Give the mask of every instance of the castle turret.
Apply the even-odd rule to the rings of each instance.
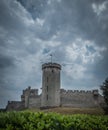
[[[46,63],[42,65],[42,69],[43,73],[42,78],[42,92],[41,103],[41,107],[55,107],[60,106],[60,75],[61,65],[56,63]]]

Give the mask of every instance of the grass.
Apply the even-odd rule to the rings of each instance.
[[[28,109],[27,111],[37,112],[41,111],[46,112],[53,112],[63,114],[69,115],[72,114],[84,114],[97,115],[104,115],[104,112],[102,108],[77,108],[63,107],[59,107],[57,108],[53,108],[41,110],[39,109]]]

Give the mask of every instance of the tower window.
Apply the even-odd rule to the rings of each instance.
[[[54,73],[54,70],[52,70],[52,73]]]
[[[48,94],[47,96],[47,101],[48,99]]]
[[[47,83],[48,81],[48,76],[47,78]]]
[[[47,93],[48,91],[48,85],[47,87]]]

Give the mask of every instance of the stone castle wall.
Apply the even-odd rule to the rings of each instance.
[[[21,95],[22,103],[24,100],[25,106],[25,108],[32,108],[36,107],[39,108],[40,106],[41,101],[41,97],[42,96],[38,95],[38,89],[31,89],[31,87],[26,88],[28,89],[23,90],[23,94]]]
[[[21,96],[21,101],[9,101],[6,108],[8,110],[19,110],[29,108],[33,108],[56,107],[60,106],[67,107],[100,107],[101,104],[105,104],[104,101],[103,97],[98,93],[98,90],[89,91],[69,90],[60,89],[61,80],[60,77],[61,66],[60,64],[49,62],[51,63],[46,63],[42,65],[42,73],[43,71],[42,78],[42,93],[40,96],[38,93],[38,89],[31,89],[31,87],[26,88],[28,89],[23,90],[23,92]]]
[[[29,101],[29,108],[40,108],[41,104],[41,96],[39,95],[37,96],[30,96]]]
[[[98,90],[88,91],[70,90],[68,90],[60,89],[60,106],[63,107],[83,107],[81,108],[90,107],[100,107],[102,103],[103,104],[104,104],[104,100],[102,96],[98,93]],[[23,94],[21,96],[21,101],[9,101],[7,106],[7,110],[20,110],[26,108],[40,108],[41,106],[41,95],[38,94],[38,89],[31,89],[29,86],[27,89],[23,90]]]
[[[71,91],[73,90],[67,90],[61,89],[60,96],[61,102],[61,106],[76,107],[100,107],[100,104],[104,102],[103,98],[98,92],[98,90],[89,91],[85,91],[81,90],[82,91],[77,90]]]
[[[24,106],[24,102],[20,101],[8,101],[8,103],[6,107],[6,110],[10,111],[11,110],[20,110],[24,109],[25,105]]]

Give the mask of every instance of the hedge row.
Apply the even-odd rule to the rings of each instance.
[[[8,112],[4,113],[0,113],[0,130],[108,130],[108,116],[103,116],[85,115],[80,115],[82,114],[74,115],[63,115],[55,113],[50,113],[36,112],[38,113],[30,112]]]

